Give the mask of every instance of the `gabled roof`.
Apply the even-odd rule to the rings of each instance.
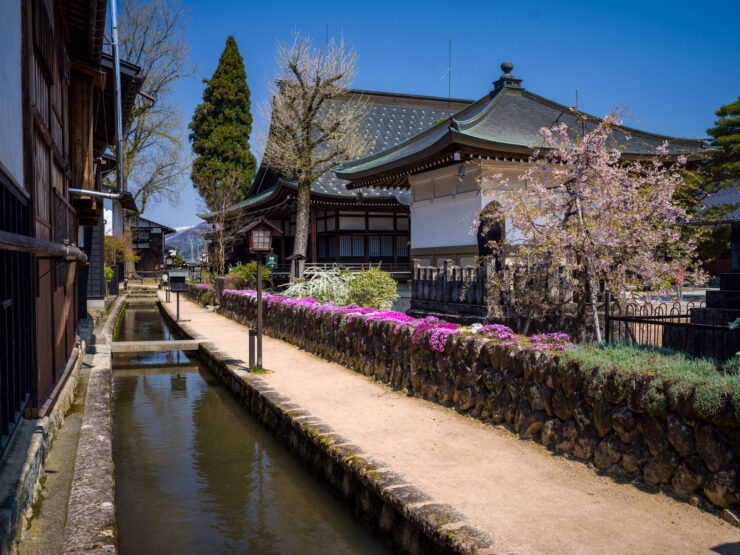
[[[435,157],[441,164],[454,162],[451,154],[465,147],[479,155],[483,153],[527,159],[534,148],[544,146],[539,129],[566,122],[574,136],[582,131],[584,124],[587,131],[594,129],[601,119],[580,113],[581,118],[570,108],[537,95],[522,88],[519,80],[509,73],[514,66],[506,63],[501,65],[505,73],[494,85],[494,90],[476,102],[432,127],[390,148],[339,165],[334,173],[339,178],[351,180],[350,190],[368,185],[386,186],[399,176],[398,171],[404,169],[408,174],[418,170],[409,168]],[[615,146],[623,150],[625,157],[641,157],[654,153],[656,148],[667,141],[670,155],[692,155],[707,149],[704,141],[696,139],[683,139],[665,136],[620,126],[614,132]]]
[[[177,232],[175,229],[148,219],[141,216],[137,216],[131,220],[131,228],[146,228],[159,227],[163,229],[163,234],[165,235]]]
[[[368,102],[368,112],[365,122],[365,131],[374,139],[370,152],[375,154],[412,137],[471,104],[473,101],[467,100],[360,90],[348,90],[332,102],[357,101],[360,97]],[[248,197],[234,208],[249,207],[265,198],[265,194],[275,189],[279,183],[285,186],[295,188],[297,184],[265,165],[261,165]],[[338,178],[331,172],[327,172],[312,184],[312,194],[345,197],[354,197],[357,193],[346,190],[347,181]],[[382,191],[378,189],[364,189],[360,191],[367,198],[395,198],[401,203],[407,205],[409,201],[407,192],[391,191]]]
[[[740,182],[738,185],[724,188],[710,194],[707,197],[703,202],[704,209],[709,209],[721,207],[724,209],[725,207],[732,208],[728,213],[724,214],[717,219],[716,218],[708,219],[707,222],[720,223],[728,223],[736,221],[740,221]]]

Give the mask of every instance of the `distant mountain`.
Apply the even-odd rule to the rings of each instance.
[[[167,236],[165,240],[165,246],[170,247],[177,248],[180,255],[187,261],[196,261],[201,253],[205,250],[206,243],[204,235],[209,229],[210,224],[206,222],[202,222],[197,225],[185,228],[180,228],[173,234]]]

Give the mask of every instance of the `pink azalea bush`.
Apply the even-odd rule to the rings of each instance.
[[[263,293],[263,298],[268,307],[276,302],[295,309],[300,307],[309,309],[317,316],[327,312],[332,314],[334,325],[341,327],[359,317],[367,326],[373,321],[383,320],[396,323],[394,330],[396,334],[405,324],[413,327],[412,340],[413,344],[427,344],[433,350],[442,352],[451,336],[456,335],[466,339],[480,338],[490,340],[504,346],[517,346],[539,351],[558,353],[564,352],[570,345],[570,339],[567,334],[558,332],[534,335],[528,338],[515,334],[511,328],[500,324],[462,326],[430,316],[418,319],[400,312],[361,306],[354,304],[339,306],[331,302],[321,303],[310,297],[296,299]],[[256,296],[256,290],[236,290],[224,289],[224,296]]]
[[[212,289],[212,285],[205,283],[197,283],[199,284],[194,284],[195,287],[199,289],[208,289],[208,290]]]

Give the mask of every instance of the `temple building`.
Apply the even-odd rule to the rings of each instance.
[[[571,108],[527,91],[512,73],[513,65],[507,62],[501,65],[503,73],[493,84],[493,90],[476,102],[470,104],[408,140],[359,159],[341,164],[334,172],[349,191],[379,190],[409,195],[411,231],[410,256],[424,266],[439,266],[447,259],[461,266],[474,265],[477,257],[484,254],[486,240],[481,241],[481,230],[475,227],[478,214],[497,199],[496,185],[484,192],[479,185],[479,179],[499,173],[513,182],[525,171],[534,149],[543,144],[539,129],[565,123],[576,133],[594,128],[600,119],[585,115],[585,124]],[[613,136],[625,159],[634,159],[653,155],[659,146],[666,142],[669,156],[685,155],[690,160],[704,156],[707,151],[704,140],[675,138],[619,126]],[[507,222],[500,222],[493,231],[498,238],[507,234]],[[515,230],[508,229],[510,240]]]
[[[361,263],[382,263],[384,268],[392,271],[401,277],[409,275],[409,194],[407,190],[371,188],[346,189],[347,182],[328,171],[311,185],[310,233],[306,259],[308,264],[339,263],[352,266]],[[348,90],[332,102],[353,102],[360,97],[368,103],[369,108],[364,130],[374,139],[370,153],[377,153],[405,141],[469,105],[470,101],[463,100],[368,91]],[[284,234],[273,238],[273,250],[279,261],[278,273],[289,271],[286,257],[292,255],[295,232],[297,184],[264,164],[259,169],[252,187],[246,199],[230,209],[243,225],[264,214]],[[233,264],[250,258],[246,238],[231,247],[227,263]],[[202,214],[203,219],[212,220],[210,214]]]

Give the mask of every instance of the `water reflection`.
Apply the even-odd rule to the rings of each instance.
[[[161,353],[146,353],[128,357],[115,357],[113,377],[113,414],[116,510],[120,553],[385,553],[387,547],[352,518],[347,507],[337,500],[246,413],[223,386],[195,360],[182,353],[172,354],[175,360],[171,366],[160,366]],[[143,322],[157,330],[145,316],[130,314],[131,324],[137,326]]]

